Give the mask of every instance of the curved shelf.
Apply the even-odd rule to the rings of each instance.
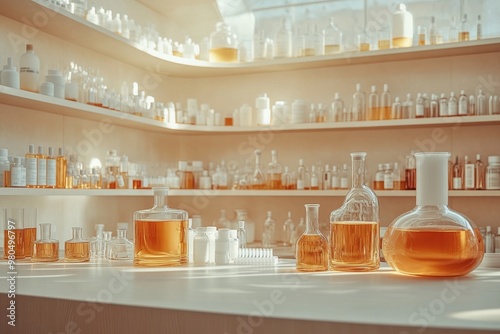
[[[170,123],[163,122],[114,110],[89,105],[85,104],[12,88],[0,85],[0,103],[35,110],[96,121],[138,129],[157,132],[174,131],[189,133],[238,133],[268,131],[275,132],[308,131],[362,129],[404,127],[416,128],[435,125],[453,127],[467,125],[488,124],[500,124],[500,115],[466,116],[389,120],[327,123],[308,123],[277,126],[258,126],[248,127],[226,126],[206,126]]]
[[[342,197],[346,196],[348,190],[202,190],[200,189],[188,190],[173,189],[169,191],[169,196],[178,197],[185,197],[202,196],[211,198],[214,197]],[[27,188],[0,188],[0,196],[100,196],[123,197],[140,197],[145,196],[149,197],[153,196],[153,191],[149,189],[133,190],[135,189],[49,189]],[[449,191],[449,197],[500,197],[500,190],[467,191],[461,190]],[[392,198],[403,197],[415,197],[415,191],[397,190],[383,190],[381,191],[375,191],[378,197],[388,197]]]
[[[405,48],[364,52],[353,51],[331,56],[321,56],[232,64],[214,64],[206,61],[192,60],[174,56],[162,54],[154,50],[145,49],[141,46],[72,14],[61,8],[41,0],[7,0],[0,2],[0,11],[2,15],[52,35],[116,59],[120,59],[132,65],[162,74],[177,77],[204,77],[248,74],[252,73],[284,71],[332,66],[343,66],[348,65],[398,61],[494,52],[500,52],[500,38],[490,38],[482,40]]]

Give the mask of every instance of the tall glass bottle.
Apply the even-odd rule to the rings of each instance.
[[[330,55],[342,52],[342,32],[335,24],[333,16],[330,20],[328,25],[324,28],[323,33],[324,55]]]
[[[255,150],[255,165],[251,180],[250,188],[253,189],[265,189],[266,187],[266,180],[261,168],[261,151],[259,150]]]
[[[372,84],[371,89],[371,93],[369,94],[368,103],[367,115],[366,120],[378,120],[380,119],[379,110],[379,96],[376,90],[376,86]]]
[[[469,23],[467,18],[467,14],[464,14],[461,22],[459,34],[459,41],[469,41],[470,37],[470,33],[469,28],[470,30]]]
[[[481,160],[480,154],[476,154],[475,169],[474,167],[475,174],[475,178],[474,176],[475,184],[475,189],[477,190],[481,190],[485,189],[485,171],[483,162]]]
[[[287,24],[287,19],[283,17],[281,25],[275,35],[273,57],[276,59],[284,58],[288,58],[292,57],[292,32],[288,29]]]
[[[276,241],[275,235],[276,227],[276,223],[273,217],[272,218],[272,213],[273,212],[269,211],[267,213],[267,217],[264,223],[264,231],[262,240],[263,244],[263,247],[271,247]]]
[[[288,214],[287,218],[284,223],[283,226],[283,233],[282,242],[283,246],[291,246],[292,242],[292,234],[295,228],[293,221],[291,217],[291,211],[289,211]]]
[[[338,209],[331,212],[330,219],[330,266],[333,270],[348,271],[368,271],[378,269],[380,265],[379,248],[379,207],[378,200],[374,192],[370,188],[366,186],[364,181],[366,152],[356,152],[351,154],[352,164],[352,187],[346,196],[343,205]]]
[[[281,189],[282,187],[281,180],[282,172],[282,168],[280,164],[278,162],[277,151],[272,149],[271,154],[271,161],[268,165],[267,172],[267,189]]]
[[[72,227],[72,239],[65,241],[65,262],[86,262],[90,260],[90,245],[89,241],[82,238],[82,233],[83,227]]]
[[[380,119],[382,120],[386,120],[391,119],[392,104],[391,99],[391,95],[387,84],[384,84],[383,89],[380,100]]]
[[[142,210],[134,212],[134,265],[143,266],[167,266],[184,264],[188,262],[188,255],[187,251],[188,239],[188,215],[186,211],[168,208],[166,201],[168,192],[168,188],[164,187],[153,187],[154,197],[154,206],[150,209]]]
[[[416,207],[410,211],[396,218],[391,224],[385,233],[382,247],[384,256],[388,264],[397,271],[404,274],[423,276],[458,276],[467,274],[477,267],[483,258],[484,248],[484,243],[478,228],[466,217],[448,208],[447,164],[450,153],[446,152],[434,152],[430,153],[415,153],[417,168]]]
[[[365,119],[365,93],[361,90],[361,86],[358,82],[358,84],[356,84],[356,90],[353,96],[352,114],[353,114],[351,121],[360,121]]]
[[[33,251],[31,259],[31,262],[54,262],[59,260],[59,241],[51,238],[51,223],[43,223],[38,225],[40,226],[41,238],[34,241],[33,246]]]
[[[328,242],[325,236],[321,232],[319,228],[318,215],[319,217],[319,204],[305,204],[306,212],[306,228],[304,232],[298,239],[296,249],[296,266],[298,271],[324,271],[328,270]]]

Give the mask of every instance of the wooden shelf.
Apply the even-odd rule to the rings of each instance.
[[[347,190],[200,190],[202,189],[188,190],[173,189],[169,191],[169,196],[178,197],[191,197],[195,196],[216,197],[345,197]],[[48,189],[26,188],[0,188],[0,196],[100,196],[123,197],[130,197],[153,196],[153,191],[150,189],[132,190],[134,189]],[[469,191],[457,190],[449,191],[449,197],[500,197],[500,190]],[[376,191],[377,197],[389,197],[393,198],[402,197],[415,197],[415,191],[397,190],[384,190],[382,191]]]
[[[321,56],[232,64],[215,64],[205,61],[193,60],[162,54],[154,50],[147,49],[88,21],[42,0],[9,0],[0,2],[0,13],[4,16],[45,32],[56,37],[69,41],[86,48],[125,62],[135,66],[169,76],[182,77],[202,77],[236,75],[255,73],[285,71],[327,67],[421,59],[494,52],[500,52],[500,38],[488,38],[482,40],[405,48],[364,52],[353,51],[331,56]]]
[[[76,102],[16,89],[0,85],[0,103],[40,111],[96,121],[100,121],[147,131],[163,132],[172,131],[188,133],[238,133],[268,131],[274,132],[295,131],[315,131],[382,128],[407,128],[426,127],[436,125],[444,127],[485,124],[485,125],[500,124],[500,115],[491,115],[477,116],[428,118],[372,121],[325,123],[308,123],[278,126],[260,126],[248,127],[226,126],[207,126],[167,123],[126,113]]]

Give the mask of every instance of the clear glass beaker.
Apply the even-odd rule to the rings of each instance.
[[[448,160],[451,154],[447,152],[433,152],[431,153],[415,153],[416,161],[416,207],[396,218],[391,224],[384,235],[382,247],[386,262],[397,271],[404,274],[423,276],[457,276],[466,275],[477,267],[482,260],[484,251],[484,242],[479,230],[471,220],[463,215],[448,208]]]
[[[318,220],[320,204],[305,204],[306,212],[306,231],[298,238],[296,249],[296,266],[298,271],[323,271],[328,270],[328,241],[319,229],[319,224]]]
[[[81,227],[72,227],[72,239],[65,241],[65,262],[86,262],[90,260],[90,245],[89,241],[82,238],[82,234],[83,228]]]
[[[356,152],[351,154],[352,164],[352,187],[346,196],[343,205],[338,209],[332,212],[330,216],[330,265],[332,270],[349,271],[368,271],[378,269],[380,265],[379,248],[379,208],[378,199],[374,192],[364,182],[366,152]]]
[[[187,251],[188,239],[188,213],[183,210],[172,209],[168,207],[166,202],[168,191],[168,187],[153,187],[154,197],[154,205],[152,209],[141,210],[134,213],[134,265],[145,266],[167,266],[184,264],[188,262],[188,255]]]

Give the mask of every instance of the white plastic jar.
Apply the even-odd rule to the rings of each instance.
[[[500,156],[489,156],[488,159],[488,164],[485,171],[485,185],[487,190],[500,190]]]

